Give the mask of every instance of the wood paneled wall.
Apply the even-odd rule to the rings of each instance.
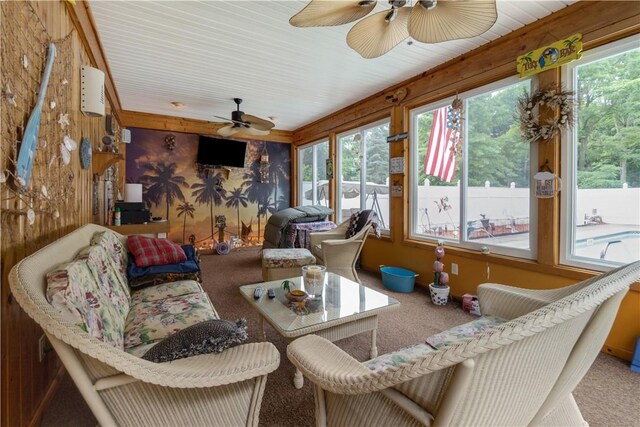
[[[587,50],[640,32],[640,8],[635,2],[619,1],[581,1],[437,67],[375,94],[321,119],[294,131],[293,142],[296,146],[328,137],[334,143],[336,134],[385,117],[390,117],[393,134],[409,130],[408,113],[413,108],[511,76],[516,74],[516,57],[545,44],[578,32],[583,33],[584,47]],[[452,294],[459,296],[467,292],[474,293],[478,284],[489,281],[541,289],[559,287],[592,276],[593,272],[559,265],[559,227],[561,221],[558,196],[554,199],[540,200],[538,204],[538,261],[530,261],[495,255],[484,255],[477,252],[458,248],[449,248],[446,261],[448,266],[453,262],[460,264],[460,275],[451,277]],[[408,173],[404,176],[394,175],[392,179],[402,181],[405,189],[403,198],[393,198],[391,205],[391,237],[382,239],[369,239],[363,251],[363,267],[376,271],[379,265],[395,265],[411,269],[419,273],[424,286],[430,281],[434,244],[409,239],[409,191]],[[624,301],[606,343],[605,350],[625,359],[631,359],[636,337],[640,334],[637,309],[640,304],[640,285],[635,283]],[[564,142],[558,139],[539,144],[540,162],[548,158],[556,173],[560,173],[560,144]],[[405,164],[412,164],[408,156],[408,141],[390,144],[391,157],[405,155]],[[542,85],[560,83],[560,69],[553,69],[540,74],[539,78]],[[400,89],[407,90],[407,95],[400,105],[391,105],[386,98]],[[292,199],[297,201],[297,184],[292,182]],[[297,164],[297,153],[292,158],[293,165]]]
[[[38,217],[28,234],[33,238],[25,239],[23,231],[29,226],[23,218],[17,221],[3,221],[1,232],[1,316],[2,364],[1,377],[2,397],[1,406],[3,426],[37,425],[44,404],[53,392],[63,370],[55,352],[50,351],[41,363],[38,357],[38,341],[44,332],[20,308],[11,295],[7,279],[9,271],[16,262],[63,235],[86,223],[93,222],[92,196],[93,180],[91,169],[81,169],[78,150],[72,153],[72,169],[74,174],[75,200],[69,200],[64,210],[60,209],[60,218]],[[30,3],[45,26],[51,39],[60,39],[71,33],[73,54],[72,75],[67,78],[72,86],[72,105],[69,109],[72,125],[67,133],[75,140],[79,142],[83,136],[89,138],[95,151],[99,148],[99,143],[104,133],[104,118],[85,118],[80,112],[80,65],[95,65],[93,58],[86,50],[65,3],[60,1],[44,1]],[[0,209],[6,209],[9,203],[4,201]],[[6,188],[2,187],[2,199],[6,196]],[[9,140],[1,140],[1,144],[10,144]],[[2,168],[6,167],[6,159],[2,159]],[[10,239],[9,234],[15,234],[16,238]],[[3,3],[2,8],[7,7],[9,2]],[[108,103],[107,112],[111,109]]]

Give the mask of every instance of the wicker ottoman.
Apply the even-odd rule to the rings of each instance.
[[[316,258],[312,255],[310,251],[306,249],[295,248],[293,249],[264,249],[262,257],[262,276],[264,281],[270,281],[295,277],[301,275],[301,267],[308,265],[315,264]]]

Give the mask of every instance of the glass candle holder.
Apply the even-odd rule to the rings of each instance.
[[[316,297],[321,296],[324,288],[324,279],[326,270],[325,266],[312,265],[302,266],[302,272],[304,287],[308,294],[312,297]]]

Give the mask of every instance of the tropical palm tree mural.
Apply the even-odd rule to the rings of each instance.
[[[261,232],[261,217],[267,215],[266,206],[273,190],[273,184],[263,183],[260,180],[260,161],[254,161],[249,166],[243,176],[244,181],[242,182],[241,186],[247,189],[245,193],[250,203],[257,203],[258,233],[258,240],[262,239]]]
[[[183,237],[182,242],[185,243],[186,229],[186,221],[187,217],[194,218],[195,206],[189,202],[185,201],[184,203],[178,205],[176,209],[178,213],[177,217],[184,216],[183,229]]]
[[[291,160],[290,153],[284,150],[272,150],[272,152],[268,152],[270,161],[269,168],[269,176],[273,186],[274,194],[274,198],[276,211],[289,207],[289,203],[288,200],[281,202],[282,199],[278,196],[280,182],[288,183],[290,178]]]
[[[219,174],[208,174],[201,177],[202,182],[192,184],[190,189],[193,189],[192,194],[195,198],[195,202],[200,204],[209,205],[210,209],[211,237],[213,240],[214,234],[214,223],[213,206],[220,206],[226,198],[226,191],[223,187],[224,178]]]
[[[139,179],[146,189],[145,195],[148,205],[152,203],[159,206],[164,197],[166,205],[166,219],[169,219],[169,211],[170,207],[177,199],[184,202],[186,198],[182,192],[181,187],[188,188],[189,186],[184,177],[176,175],[177,164],[173,163],[168,164],[163,161],[159,161],[155,164],[148,162],[143,162],[140,166],[145,172]]]
[[[227,200],[225,206],[229,208],[237,208],[237,214],[238,236],[242,235],[241,234],[240,211],[240,206],[244,207],[248,207],[248,199],[244,192],[242,188],[236,188],[227,196]]]

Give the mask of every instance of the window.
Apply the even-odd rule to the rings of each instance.
[[[338,180],[337,199],[338,203],[337,216],[339,222],[346,220],[356,210],[371,209],[378,214],[381,230],[388,230],[390,225],[389,196],[389,145],[386,140],[389,135],[389,120],[385,120],[338,136],[338,154],[337,176]]]
[[[471,248],[487,247],[490,251],[515,256],[531,258],[534,246],[533,217],[534,207],[529,189],[532,148],[520,135],[518,122],[515,115],[517,100],[531,85],[531,81],[511,78],[459,95],[463,102],[462,143],[456,156],[448,149],[437,150],[438,142],[448,143],[451,138],[447,125],[449,110],[453,97],[412,111],[411,115],[412,125],[410,156],[411,162],[411,237],[428,240],[441,240]]]
[[[328,182],[326,174],[326,160],[328,157],[329,140],[324,140],[298,149],[298,170],[299,178],[298,205],[320,205],[329,206],[329,201]]]
[[[586,52],[583,58],[567,67],[566,86],[575,90],[577,102],[575,126],[568,133],[563,149],[564,166],[563,173],[568,194],[563,199],[562,211],[563,225],[561,254],[563,263],[576,266],[600,269],[631,262],[640,259],[640,47],[640,36],[633,37]]]

